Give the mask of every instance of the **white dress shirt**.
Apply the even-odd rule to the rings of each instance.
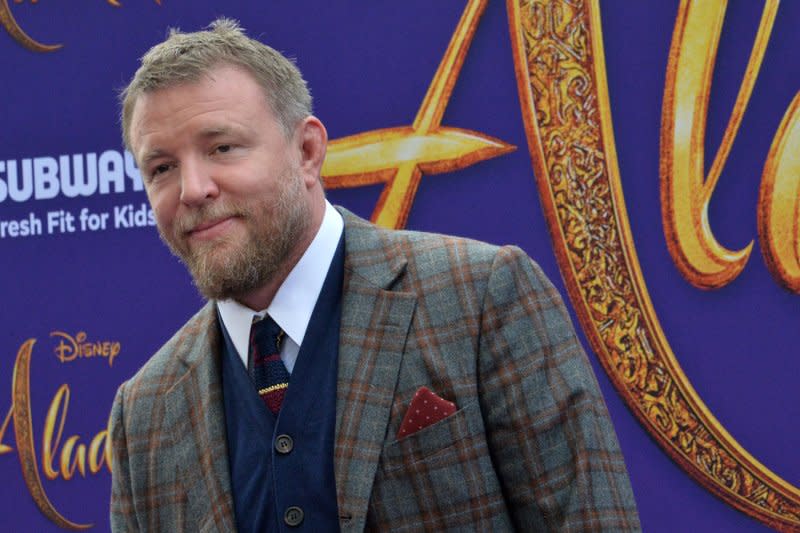
[[[326,199],[326,208],[321,225],[316,235],[303,255],[284,281],[267,309],[255,311],[232,299],[216,301],[222,321],[243,364],[247,367],[250,329],[254,316],[263,317],[266,313],[282,328],[287,336],[281,347],[281,358],[289,373],[291,374],[315,306],[343,231],[343,219]]]

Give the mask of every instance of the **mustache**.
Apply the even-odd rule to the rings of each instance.
[[[234,217],[242,217],[246,215],[246,210],[239,206],[231,203],[214,203],[197,208],[188,212],[175,221],[174,231],[178,235],[184,235],[203,225],[224,219]]]

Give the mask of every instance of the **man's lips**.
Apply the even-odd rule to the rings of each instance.
[[[190,238],[209,239],[215,238],[227,232],[233,223],[236,217],[232,215],[204,222],[187,231],[186,236]]]

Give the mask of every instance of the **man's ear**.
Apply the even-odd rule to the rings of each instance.
[[[308,188],[319,181],[321,170],[326,154],[328,137],[326,129],[319,119],[313,116],[308,116],[298,126],[297,138],[300,145],[300,169]]]

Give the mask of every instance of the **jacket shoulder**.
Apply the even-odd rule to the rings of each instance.
[[[520,248],[514,245],[497,245],[462,237],[414,231],[403,230],[387,232],[386,243],[408,260],[407,273],[412,279],[439,278],[447,275],[455,286],[472,285],[476,290],[485,289],[490,278],[509,275],[509,279],[521,275],[532,280],[537,289],[549,289],[549,284],[544,277],[538,264]]]
[[[191,366],[205,357],[209,357],[209,350],[217,342],[219,337],[215,307],[213,302],[209,302],[192,317],[163,345],[151,357],[134,375],[123,384],[126,394],[126,404],[132,405],[138,397],[143,394],[150,396],[156,391],[166,393]]]
[[[464,268],[473,271],[473,275],[483,271],[488,275],[493,264],[499,260],[503,262],[504,258],[531,264],[531,260],[522,250],[515,246],[499,246],[467,238],[435,233],[381,228],[342,209],[345,222],[345,231],[348,261],[351,267],[359,272],[369,274],[386,268],[406,270],[406,274],[433,275],[439,272],[451,272]]]

